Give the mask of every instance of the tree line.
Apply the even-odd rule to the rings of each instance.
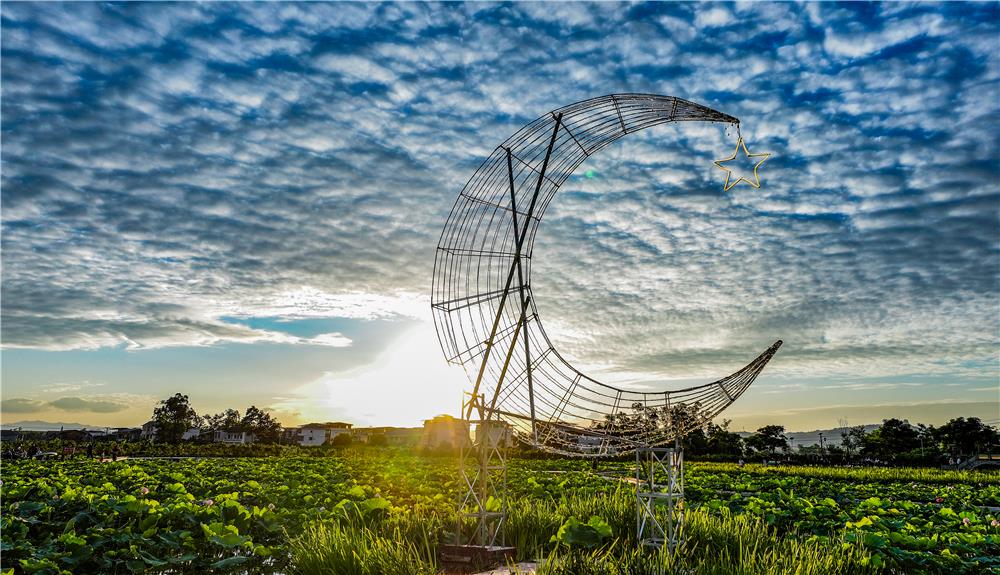
[[[152,422],[156,427],[156,440],[167,443],[179,443],[189,429],[197,428],[201,433],[212,433],[216,431],[235,432],[244,432],[253,434],[255,443],[278,443],[282,430],[281,424],[270,414],[252,405],[241,414],[238,410],[230,408],[218,414],[199,416],[191,405],[187,395],[177,393],[173,396],[160,401],[153,412]]]
[[[783,425],[765,425],[746,438],[729,430],[730,420],[723,420],[721,424],[711,422],[684,435],[679,441],[687,455],[716,459],[734,460],[745,457],[785,457],[791,459],[842,462],[875,461],[885,463],[921,465],[936,465],[948,462],[951,458],[967,456],[1000,445],[1000,431],[975,417],[957,417],[940,426],[912,424],[906,419],[886,418],[879,427],[869,432],[865,426],[844,427],[840,433],[840,445],[821,445],[801,446],[795,451]],[[637,403],[632,405],[631,411],[608,415],[593,427],[600,430],[621,433],[642,433],[675,426],[690,428],[692,423],[700,421],[698,404],[653,408]]]
[[[734,460],[746,457],[784,458],[836,462],[874,461],[893,464],[936,465],[947,462],[952,457],[967,456],[1000,444],[1000,431],[975,417],[957,417],[940,426],[912,424],[907,420],[894,418],[883,420],[881,426],[869,432],[865,426],[846,427],[840,431],[841,445],[810,445],[794,449],[784,427],[779,425],[765,425],[745,438],[729,429],[730,419],[719,424],[712,422],[688,432],[679,441],[688,456]],[[156,427],[158,441],[178,444],[189,429],[198,428],[202,434],[217,431],[252,433],[257,443],[278,443],[282,432],[281,424],[268,413],[254,406],[249,407],[241,414],[237,409],[227,409],[220,413],[199,416],[191,405],[187,395],[179,393],[159,402],[153,413],[152,421]],[[651,408],[637,402],[630,411],[608,415],[593,427],[606,432],[633,434],[676,426],[690,428],[692,423],[700,420],[698,404]],[[351,440],[345,433],[342,442]]]

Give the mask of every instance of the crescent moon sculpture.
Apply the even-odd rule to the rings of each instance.
[[[719,380],[699,386],[651,392],[629,390],[602,383],[573,367],[552,345],[539,318],[530,280],[533,244],[541,218],[558,189],[582,162],[621,137],[662,123],[687,121],[739,124],[739,119],[678,97],[644,94],[615,94],[582,101],[555,110],[527,124],[495,149],[468,181],[454,205],[440,237],[435,258],[432,293],[432,311],[441,348],[450,363],[463,365],[474,384],[466,418],[477,408],[483,419],[499,419],[510,425],[519,438],[549,452],[579,456],[606,456],[666,443],[708,423],[747,389],[782,344],[780,339],[743,368]]]

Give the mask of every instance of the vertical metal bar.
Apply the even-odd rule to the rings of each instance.
[[[640,476],[642,448],[636,449],[636,469],[635,473],[636,497],[636,528],[637,538],[641,544],[643,537],[642,526],[641,491]]]
[[[527,319],[527,309],[530,296],[526,297],[522,263],[520,255],[520,248],[515,253],[514,263],[517,268],[519,294],[521,305],[520,327],[522,332],[521,336],[523,340],[527,375],[532,433],[534,446],[538,444],[537,427],[532,375],[530,347],[530,342],[526,323]],[[507,158],[511,203],[511,207],[515,237],[520,237],[520,230],[517,220],[516,197],[512,169],[512,153],[508,147],[507,152]],[[539,187],[545,170],[544,164],[539,179]],[[562,116],[556,118],[557,128]],[[526,232],[528,223],[526,220],[525,227]],[[512,344],[516,341],[516,334]],[[547,164],[548,156],[545,161]]]

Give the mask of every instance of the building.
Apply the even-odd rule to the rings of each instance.
[[[514,446],[516,442],[512,426],[508,423],[494,420],[481,423],[476,427],[476,443],[480,443],[483,439],[487,439],[488,445],[506,448],[510,448]]]
[[[601,452],[601,449],[604,442],[603,438],[599,436],[580,435],[576,439],[577,447],[580,452],[592,454]]]
[[[355,442],[377,445],[406,446],[415,446],[419,444],[424,428],[371,427],[366,428],[356,428],[352,429],[352,436]]]
[[[81,429],[68,429],[70,430],[51,431],[46,434],[45,439],[57,439],[67,441],[74,441],[78,442],[94,440],[94,435],[89,431]]]
[[[0,442],[7,441],[16,441],[21,439],[21,433],[20,429],[0,429]]]
[[[239,431],[240,432],[232,431],[217,430],[212,432],[211,436],[211,440],[213,443],[236,444],[249,444],[254,442],[255,438],[253,434],[251,433]]]
[[[379,444],[385,436],[385,432],[390,428],[384,427],[371,427],[367,428],[353,428],[351,431],[352,437],[355,442]]]
[[[126,433],[129,438],[153,441],[157,441],[157,426],[155,422],[151,420],[144,424],[139,429],[138,435],[136,435],[134,429],[126,429]],[[201,434],[201,430],[196,427],[191,427],[182,434],[182,440],[191,440],[198,439]]]
[[[115,440],[134,441],[141,439],[142,427],[136,427],[134,428],[114,428],[111,432],[109,439]]]
[[[391,446],[408,447],[414,447],[419,444],[423,434],[423,428],[389,428],[385,433],[386,443]]]
[[[431,448],[447,447],[456,448],[466,445],[470,442],[469,427],[469,422],[447,415],[440,415],[432,419],[424,421],[421,446]]]
[[[353,425],[348,423],[340,422],[328,422],[324,423],[310,423],[290,430],[286,429],[283,433],[283,439],[287,438],[289,443],[294,443],[304,446],[319,446],[331,441],[336,437],[343,434],[351,434]]]
[[[285,444],[293,444],[298,443],[298,437],[299,427],[283,427],[280,437],[280,443]]]

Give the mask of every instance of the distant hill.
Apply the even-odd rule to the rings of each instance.
[[[103,429],[105,426],[90,425],[73,422],[52,422],[40,420],[27,420],[11,423],[4,423],[0,428],[4,429],[21,428],[26,431],[48,431],[64,429]]]

